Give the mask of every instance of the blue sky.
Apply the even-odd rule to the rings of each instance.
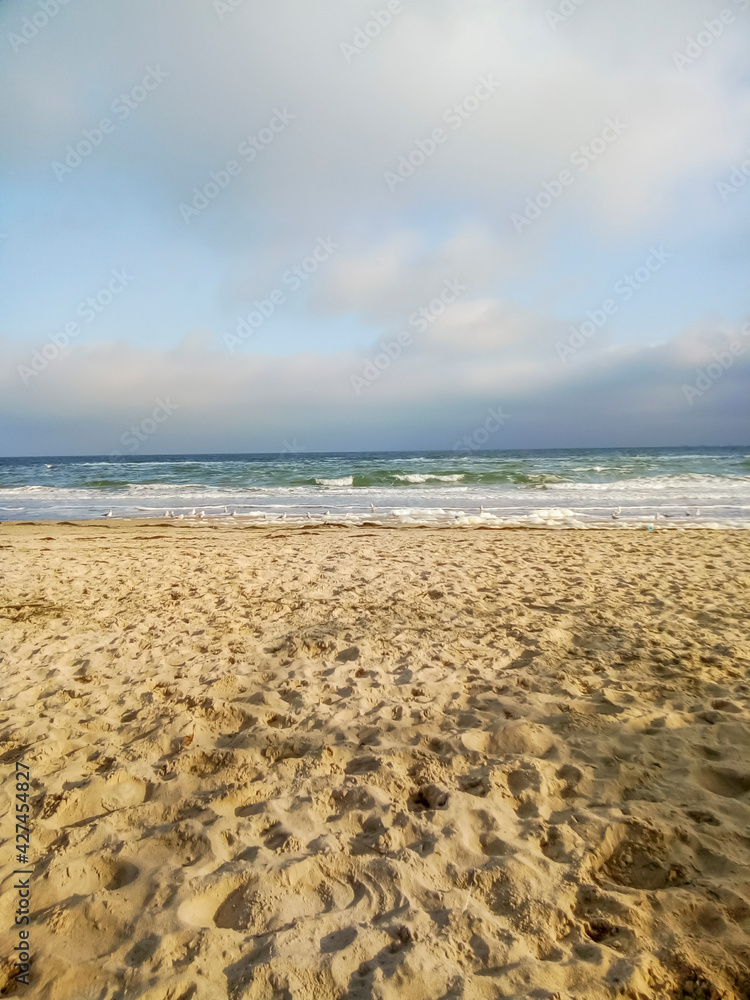
[[[506,446],[747,443],[750,297],[748,290],[750,182],[750,8],[746,0],[665,0],[659,5],[588,0],[564,18],[548,0],[407,0],[373,20],[386,3],[238,0],[233,10],[211,0],[135,0],[115,8],[90,0],[46,1],[5,0],[0,15],[0,454],[102,453],[165,392],[181,401],[152,451],[275,451],[290,433],[317,449],[450,447],[451,436],[494,403],[519,416],[508,427]],[[54,341],[87,297],[102,293],[118,269],[133,278],[55,352]],[[610,297],[617,303],[615,315],[563,361],[559,345]],[[413,335],[409,345],[359,393],[356,380],[401,330]],[[284,298],[246,341],[231,344],[236,322],[275,292]],[[466,287],[420,332],[408,321],[413,312],[435,302],[449,279]],[[654,247],[669,257],[625,302],[615,289],[650,258]],[[697,397],[684,390],[734,342],[733,362]],[[298,289],[283,277],[309,260]],[[206,206],[184,219],[198,188]],[[718,191],[738,167],[736,194]],[[580,169],[580,147],[589,149],[587,169]],[[321,239],[330,249],[309,263]]]

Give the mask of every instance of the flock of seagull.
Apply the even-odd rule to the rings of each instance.
[[[677,515],[665,513],[656,512],[654,516],[655,521],[661,518],[671,518]],[[686,510],[684,513],[684,517],[696,516],[700,516],[701,512],[701,508],[695,508],[694,512],[691,515],[691,512]],[[622,508],[618,506],[611,515],[611,519],[618,520],[620,517]]]
[[[177,514],[174,510],[166,509],[163,516],[168,519],[183,519],[193,517],[201,519],[208,517],[204,509],[198,510],[194,508],[187,514],[181,513]],[[225,506],[222,513],[227,516],[238,517],[246,516],[235,509],[230,514],[229,509]],[[687,510],[682,513],[684,517],[700,516],[701,508],[695,508],[693,512]],[[663,518],[671,518],[678,515],[655,512],[654,521]],[[611,514],[611,519],[620,520],[622,509],[619,505]],[[110,519],[115,516],[113,510],[111,509],[101,516]],[[370,504],[370,513],[375,514],[377,509],[374,504]],[[485,514],[485,508],[480,505],[479,510],[480,517]],[[282,513],[277,519],[286,520],[288,514]],[[308,510],[305,515],[306,519],[312,519],[312,513]],[[458,520],[463,516],[463,512],[454,515]],[[330,510],[326,510],[322,516],[330,516]],[[261,513],[255,516],[267,517],[266,513]]]

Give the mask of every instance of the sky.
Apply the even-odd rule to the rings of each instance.
[[[108,454],[131,427],[159,425],[139,445],[142,454],[447,449],[499,408],[507,417],[487,447],[529,448],[748,444],[750,440],[750,0],[372,0],[127,0],[2,0],[0,7],[0,456]]]

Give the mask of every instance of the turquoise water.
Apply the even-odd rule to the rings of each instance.
[[[218,517],[238,524],[284,520],[442,524],[613,526],[709,524],[750,527],[750,447],[719,448],[639,449],[316,454],[93,457],[0,459],[0,520],[84,519],[109,515],[116,517]]]

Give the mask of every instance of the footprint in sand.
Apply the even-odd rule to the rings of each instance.
[[[277,713],[274,713],[266,718],[266,724],[270,727],[280,729],[291,728],[295,723],[297,721],[294,716],[288,715],[281,715]]]
[[[185,900],[179,907],[179,917],[190,925],[207,928],[213,927],[258,935],[270,933],[293,926],[296,921],[319,918],[325,911],[324,894],[316,889],[326,887],[320,881],[311,879],[312,859],[305,859],[286,866],[283,870],[247,877],[239,872],[233,875],[211,878],[190,898]],[[310,884],[311,891],[301,895],[295,887],[300,884]]]
[[[114,856],[101,856],[92,862],[89,856],[77,859],[61,858],[48,869],[37,892],[37,901],[43,907],[51,902],[59,903],[60,894],[66,892],[74,896],[89,896],[101,891],[112,892],[128,886],[138,878],[140,871],[134,864]],[[50,895],[45,884],[57,886],[54,899],[46,899]]]
[[[322,938],[320,942],[320,949],[322,953],[329,954],[341,951],[351,945],[357,937],[359,931],[354,927],[347,927],[329,934]]]
[[[538,815],[538,800],[541,783],[540,775],[533,769],[518,769],[508,773],[506,779],[508,787],[516,802],[515,810],[520,819],[526,819]]]
[[[658,890],[677,887],[686,883],[690,874],[688,867],[670,857],[670,845],[660,831],[632,823],[624,837],[601,866],[600,872],[613,883],[636,889],[647,890]]]
[[[489,793],[491,789],[491,784],[488,775],[481,771],[477,771],[464,775],[459,778],[459,785],[462,791],[478,797],[486,797]]]
[[[364,757],[355,758],[348,763],[345,769],[346,774],[353,775],[369,773],[374,772],[380,769],[380,760],[373,756],[362,756]]]
[[[707,767],[698,774],[698,782],[708,791],[723,797],[738,798],[750,792],[750,774],[742,773],[734,771],[729,768]]]

